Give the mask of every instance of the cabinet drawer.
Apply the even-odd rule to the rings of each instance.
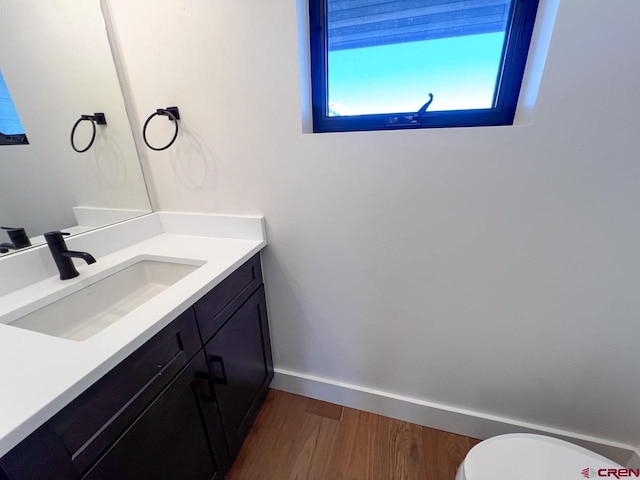
[[[256,254],[221,283],[214,288],[197,302],[194,307],[203,344],[207,342],[224,324],[231,316],[251,295],[262,283],[262,277],[260,261],[260,255]]]
[[[73,462],[79,472],[84,471],[170,382],[185,366],[201,347],[193,310],[190,308],[102,378],[51,419],[49,423],[72,456]]]

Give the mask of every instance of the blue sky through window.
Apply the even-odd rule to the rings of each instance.
[[[351,115],[406,112],[416,112],[428,99],[428,94],[433,92],[434,100],[428,111],[440,111],[464,109],[491,108],[499,70],[505,33],[498,32],[361,48],[334,51],[329,52],[328,67],[328,94],[330,115]]]
[[[11,98],[1,72],[0,73],[0,133],[7,135],[25,134],[25,132]]]

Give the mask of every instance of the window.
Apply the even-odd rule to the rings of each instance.
[[[538,0],[310,0],[312,98],[314,132],[498,125],[512,124],[519,94],[538,4]]]
[[[24,130],[8,91],[1,72],[0,73],[0,145],[4,145],[27,144],[28,142]]]

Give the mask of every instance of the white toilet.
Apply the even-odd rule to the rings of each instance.
[[[598,471],[602,469],[616,469],[622,467],[608,459],[579,446],[560,440],[540,435],[528,434],[508,434],[491,438],[480,443],[470,450],[457,472],[456,480],[566,480],[573,480],[581,478],[599,478]]]

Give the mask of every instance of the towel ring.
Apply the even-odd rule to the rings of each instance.
[[[179,128],[178,121],[180,118],[178,107],[168,107],[165,109],[158,109],[147,118],[144,124],[142,134],[144,142],[149,148],[155,151],[160,151],[168,149],[175,141],[179,132]],[[151,146],[148,141],[146,136],[146,132],[149,122],[156,116],[167,116],[169,120],[174,122],[175,130],[172,138],[168,144],[160,148]]]
[[[70,137],[70,142],[73,150],[79,153],[83,153],[89,150],[92,146],[95,140],[96,134],[96,124],[101,125],[107,125],[106,118],[104,113],[99,112],[92,115],[83,115],[77,120],[73,126]],[[92,126],[92,134],[91,139],[88,145],[83,149],[79,149],[75,146],[74,135],[75,137],[75,132],[78,126],[82,121],[90,121]]]

